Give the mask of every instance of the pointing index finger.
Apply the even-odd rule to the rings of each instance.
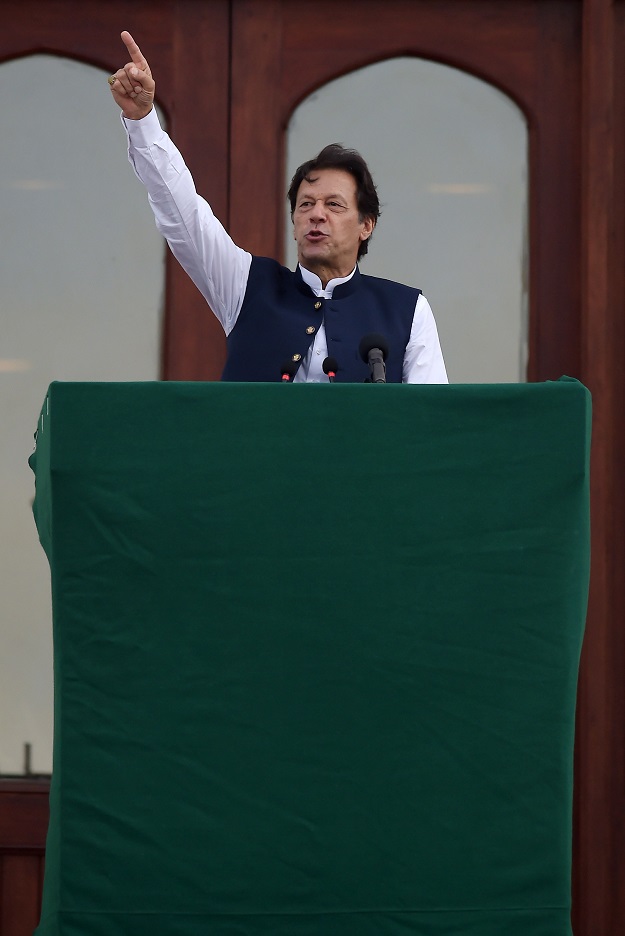
[[[142,54],[140,49],[131,35],[128,31],[122,31],[121,37],[127,49],[134,64],[143,69],[147,67],[147,62]]]

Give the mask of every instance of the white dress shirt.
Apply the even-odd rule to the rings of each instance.
[[[155,108],[146,117],[136,121],[121,118],[128,134],[128,157],[138,177],[146,187],[158,230],[166,239],[172,251],[204,297],[228,335],[235,325],[243,303],[252,259],[251,254],[236,245],[214,215],[210,206],[196,191],[192,177],[181,155],[161,126]],[[419,295],[415,308],[410,338],[404,356],[402,382],[407,383],[448,383],[447,376],[435,322],[430,306],[423,295]],[[325,328],[322,323],[294,379],[295,382],[328,382],[328,377],[323,373],[322,363],[327,355]],[[331,298],[334,287],[350,279],[355,270],[347,277],[332,279],[324,289],[318,276],[300,265],[301,276],[319,298]]]

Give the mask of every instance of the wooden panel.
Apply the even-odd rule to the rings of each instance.
[[[181,151],[194,177],[197,189],[210,203],[216,215],[226,224],[228,219],[228,164],[230,18],[228,0],[213,0],[209,3],[198,3],[193,0],[175,3],[175,18],[173,26],[173,81],[171,92],[170,128],[172,137]],[[225,335],[199,292],[169,254],[167,268],[167,309],[163,353],[163,374],[166,379],[189,380],[219,379],[225,360]]]
[[[49,784],[47,780],[25,780],[0,780],[0,935],[5,936],[31,936],[40,916],[43,881],[44,853],[49,813],[48,806]]]
[[[0,854],[0,933],[4,936],[31,936],[39,920],[41,904],[40,883],[40,857],[33,855]]]
[[[593,564],[587,630],[580,677],[578,713],[576,783],[576,861],[574,883],[574,932],[610,936],[625,928],[625,695],[625,645],[622,618],[625,601],[622,570],[625,559],[623,528],[625,505],[622,480],[625,472],[623,424],[625,327],[623,313],[625,240],[623,223],[625,149],[624,144],[625,16],[622,3],[617,7],[609,0],[588,0],[584,3],[582,110],[582,311],[580,325],[583,354],[582,377],[594,395],[591,511]]]
[[[533,57],[533,79],[526,107],[530,134],[529,186],[530,208],[529,278],[530,319],[528,380],[556,379],[564,374],[579,377],[581,373],[581,356],[579,326],[580,304],[580,230],[581,208],[579,185],[580,159],[580,3],[541,3],[537,12],[537,34]]]
[[[268,0],[260,5],[253,0],[237,0],[233,19],[232,96],[231,199],[230,230],[236,243],[253,253],[267,256],[280,257],[282,241],[282,215],[286,195],[283,179],[283,148],[281,144],[281,123],[284,107],[281,95],[277,93],[282,73],[282,0]]]
[[[138,1],[130,5],[119,0],[112,0],[105,4],[90,0],[84,0],[78,14],[75,0],[3,0],[2,30],[0,34],[0,60],[33,53],[51,53],[72,57],[109,71],[114,70],[126,61],[119,33],[125,28],[132,32],[139,43],[150,49],[151,59],[158,71],[163,90],[171,87],[172,64],[171,45],[171,0]],[[166,111],[172,102],[165,96],[162,100]],[[105,83],[103,93],[108,90]]]
[[[16,781],[0,780],[0,851],[44,851],[49,815],[49,781]]]

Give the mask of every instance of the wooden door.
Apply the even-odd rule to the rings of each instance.
[[[134,34],[151,63],[170,130],[193,173],[199,191],[207,197],[238,243],[254,252],[281,257],[283,240],[284,131],[294,107],[315,88],[353,69],[391,56],[416,55],[463,69],[498,87],[520,106],[529,124],[530,271],[530,380],[553,379],[564,373],[581,378],[593,392],[592,521],[593,564],[588,625],[582,662],[576,755],[574,868],[574,919],[576,936],[614,936],[625,927],[625,664],[623,563],[625,508],[621,480],[625,463],[622,417],[625,359],[625,225],[623,219],[625,161],[625,0],[262,0],[137,0],[131,6],[121,0],[4,0],[0,36],[0,61],[40,51],[67,56],[113,71],[124,61],[118,33],[126,27]],[[225,342],[200,295],[170,257],[167,263],[166,315],[163,336],[163,376],[168,379],[218,379],[224,359]]]

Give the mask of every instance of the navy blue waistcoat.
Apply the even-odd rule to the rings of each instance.
[[[223,381],[280,381],[282,364],[297,355],[305,357],[320,325],[324,321],[329,355],[338,361],[337,382],[363,382],[369,375],[369,368],[360,357],[358,349],[361,338],[370,333],[380,333],[386,337],[389,347],[387,363],[387,382],[401,382],[404,353],[409,340],[416,303],[421,290],[383,279],[362,275],[358,268],[351,280],[334,288],[332,299],[318,299],[302,278],[298,267],[295,273],[268,258],[253,257],[242,309],[236,323],[228,338],[228,356],[222,377]]]

